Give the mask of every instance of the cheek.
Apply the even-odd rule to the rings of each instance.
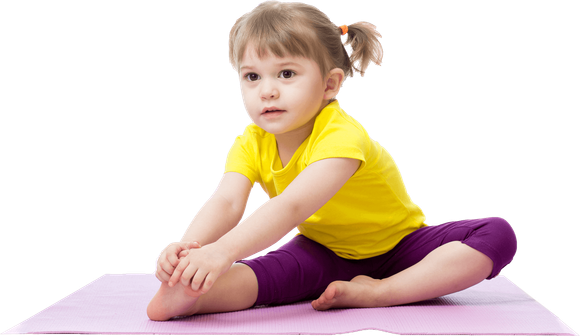
[[[241,92],[243,96],[247,96],[248,92],[248,88],[245,86],[240,86]]]
[[[298,85],[293,88],[293,94],[298,95],[302,97],[307,97],[310,99],[321,97],[324,92],[322,86],[313,81],[305,81]]]
[[[242,96],[246,113],[254,123],[257,123],[261,113],[261,108],[262,108],[260,99],[256,99],[256,97],[250,93],[246,94],[242,94]]]
[[[254,100],[252,98],[252,90],[248,88],[242,88],[241,93],[242,93],[242,97],[246,105],[251,105]]]

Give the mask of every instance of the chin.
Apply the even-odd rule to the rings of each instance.
[[[277,127],[267,126],[264,127],[263,125],[257,124],[258,126],[268,133],[276,135],[285,133],[288,130],[284,129],[281,129]]]
[[[259,125],[257,125],[265,131],[271,134],[277,135],[275,134],[279,134],[282,133],[278,131],[278,130],[271,127],[263,127]]]

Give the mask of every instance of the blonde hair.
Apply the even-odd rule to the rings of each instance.
[[[343,46],[341,38],[342,32],[338,25],[333,24],[325,14],[313,6],[301,3],[268,1],[262,3],[250,12],[245,14],[238,19],[230,31],[229,44],[229,56],[230,62],[236,71],[240,72],[240,64],[246,47],[250,44],[256,48],[257,54],[260,58],[269,51],[280,58],[288,55],[312,59],[318,64],[323,78],[331,69],[340,68],[345,72],[345,77],[352,76],[355,70],[363,76],[370,62],[380,65],[382,61],[383,51],[380,43],[377,38],[382,36],[376,31],[375,26],[367,22],[359,22],[348,26],[348,38]],[[348,56],[345,45],[352,45],[352,56]]]

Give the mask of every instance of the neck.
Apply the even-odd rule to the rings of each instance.
[[[296,129],[289,132],[283,134],[279,134],[275,135],[276,140],[279,151],[282,151],[293,154],[300,146],[304,141],[312,132],[316,118],[320,113],[325,106],[328,105],[328,100],[322,103],[320,108],[317,114],[309,121],[304,125]]]
[[[306,124],[290,132],[282,134],[275,135],[275,136],[279,151],[294,153],[300,146],[308,136],[312,133],[314,122],[316,117],[315,117]]]

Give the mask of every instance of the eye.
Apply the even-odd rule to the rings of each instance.
[[[282,77],[287,79],[292,77],[297,74],[294,71],[290,70],[284,70],[280,72],[280,74]]]
[[[256,81],[261,78],[260,77],[258,74],[254,73],[249,73],[245,75],[244,74],[244,79],[245,77],[249,82]]]

